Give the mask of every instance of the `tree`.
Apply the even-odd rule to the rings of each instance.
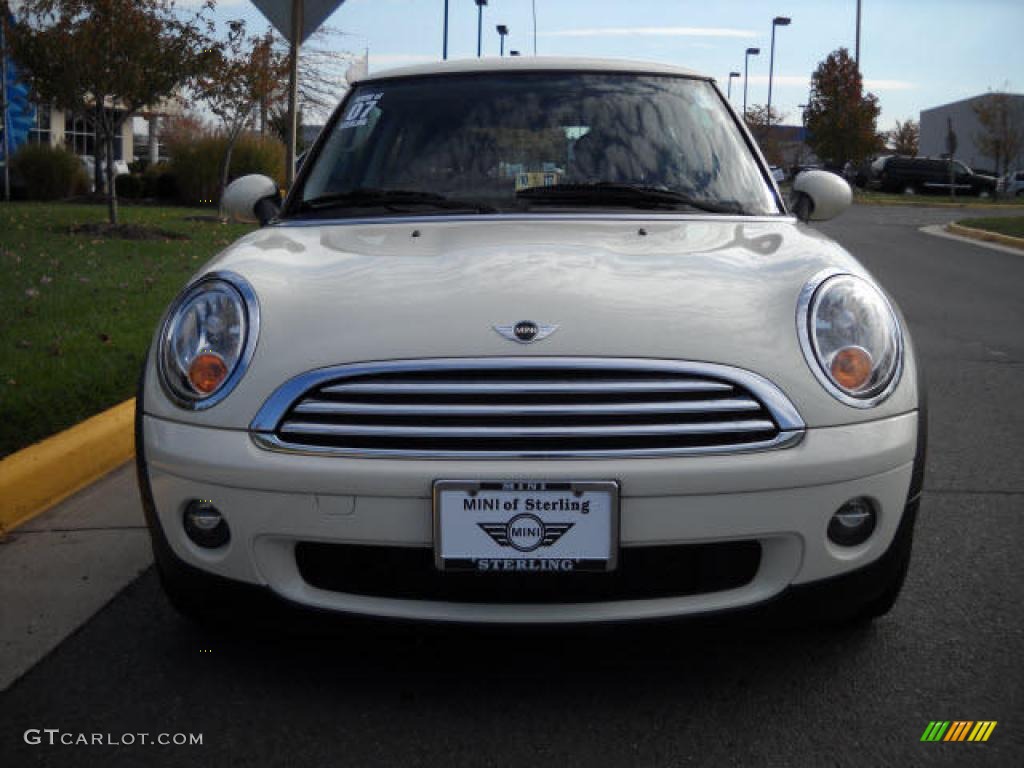
[[[228,183],[232,153],[241,134],[251,123],[257,110],[276,95],[282,74],[287,71],[287,60],[274,52],[271,39],[267,36],[247,37],[244,21],[231,21],[227,40],[211,47],[211,58],[205,74],[198,78],[195,92],[221,122],[226,140],[225,153],[221,163],[220,214],[224,217],[223,192]]]
[[[304,113],[320,123],[324,122],[337,105],[348,86],[345,76],[353,59],[353,53],[333,49],[338,46],[338,39],[345,35],[335,27],[326,26],[317,30],[301,47],[299,59],[298,96],[300,114]],[[281,77],[278,103],[274,108],[287,112],[287,96],[288,74],[286,70]],[[287,58],[290,54],[290,46],[282,36],[273,35],[275,55]]]
[[[877,97],[870,93],[864,94],[862,77],[855,62],[845,48],[839,48],[820,63],[812,76],[811,92],[805,114],[809,145],[829,166],[840,167],[847,161],[860,162],[878,149],[878,137],[876,123],[880,110]]]
[[[919,149],[919,124],[911,118],[901,122],[897,119],[895,129],[887,133],[885,137],[889,148],[898,155],[917,156]]]
[[[267,128],[272,135],[286,145],[289,139],[289,116],[286,102],[272,108],[268,117]],[[304,134],[304,124],[302,108],[300,108],[297,116],[296,127],[296,153],[300,154],[307,149]]]
[[[92,113],[97,137],[97,188],[103,175],[99,167],[100,148],[106,153],[107,200],[111,224],[117,224],[118,214],[114,178],[114,139],[124,126],[142,107],[155,105],[195,79],[209,60],[208,34],[213,30],[207,15],[213,10],[213,0],[207,0],[191,15],[180,14],[173,0],[23,0],[10,37],[15,57],[25,71],[36,100],[83,115]]]
[[[783,165],[783,160],[781,147],[778,137],[770,130],[770,126],[779,126],[786,115],[773,108],[769,109],[766,105],[759,105],[755,104],[748,107],[745,119],[747,126],[753,135],[770,165]]]
[[[990,92],[982,99],[972,106],[982,129],[974,135],[974,140],[981,153],[993,159],[996,165],[996,170],[999,175],[1005,174],[1009,169],[1010,163],[1017,161],[1024,150],[1024,108],[1007,93]]]

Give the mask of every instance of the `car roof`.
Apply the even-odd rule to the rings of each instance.
[[[629,59],[533,56],[487,57],[441,61],[390,69],[361,78],[358,82],[367,82],[399,78],[451,74],[523,72],[536,71],[576,71],[667,75],[710,80],[714,79],[689,69],[667,64]]]

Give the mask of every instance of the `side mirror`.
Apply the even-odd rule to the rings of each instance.
[[[224,190],[222,204],[230,219],[246,223],[257,222],[264,225],[279,213],[281,205],[280,192],[275,182],[268,177],[256,174],[239,177]]]
[[[852,192],[848,183],[841,177],[827,171],[810,170],[800,173],[794,181],[792,205],[794,212],[801,221],[822,221],[831,219],[839,215],[849,207],[852,201]]]

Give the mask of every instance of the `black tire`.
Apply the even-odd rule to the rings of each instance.
[[[866,624],[888,613],[894,606],[901,592],[909,568],[918,501],[907,505],[899,527],[889,548],[877,561],[855,572],[796,589],[785,615],[801,624],[812,624],[834,628],[846,628]]]
[[[883,588],[875,597],[862,604],[858,610],[852,612],[845,617],[845,622],[856,624],[872,621],[889,613],[894,606],[903,588],[909,568],[911,556],[913,533],[912,528],[901,543],[894,571],[887,581],[883,582]]]
[[[195,573],[186,573],[161,562],[159,557],[156,561],[156,568],[162,588],[172,607],[182,616],[199,624],[213,626],[224,623],[227,608],[220,594],[218,586],[212,578],[206,579]]]

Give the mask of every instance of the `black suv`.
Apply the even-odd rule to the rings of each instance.
[[[932,193],[949,194],[951,183],[950,161],[953,165],[952,180],[956,193],[983,196],[990,196],[996,193],[997,178],[976,173],[959,161],[937,158],[891,156],[875,162],[872,166],[873,178],[871,186],[887,192],[906,193]]]

